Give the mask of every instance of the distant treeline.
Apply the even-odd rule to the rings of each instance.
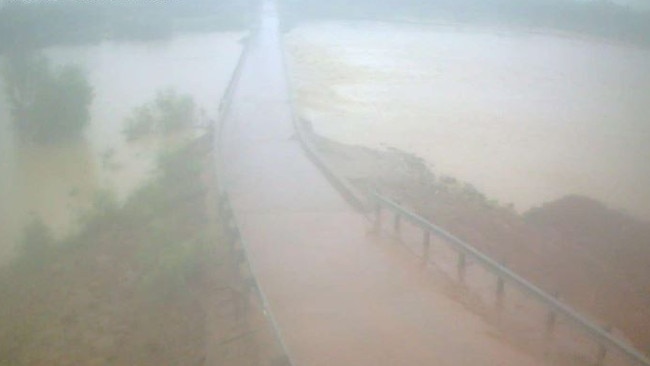
[[[162,1],[140,0],[108,0],[100,1],[59,0],[39,1],[9,0],[4,2],[0,0],[0,51],[17,46],[42,46],[56,44],[85,43],[108,39],[152,39],[168,37],[176,30],[217,30],[236,29],[245,27],[253,13],[256,0],[176,0]]]
[[[343,18],[392,20],[399,19],[418,19],[422,20],[439,19],[468,23],[499,24],[543,28],[580,33],[642,44],[650,45],[650,10],[634,9],[614,4],[606,0],[583,1],[561,0],[353,0],[279,0],[282,4],[282,12],[286,27],[290,27],[303,20],[312,19]]]

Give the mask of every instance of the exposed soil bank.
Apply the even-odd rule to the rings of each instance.
[[[650,347],[650,269],[647,265],[650,261],[650,225],[607,207],[587,197],[569,196],[520,214],[487,198],[471,186],[449,177],[436,176],[422,159],[393,149],[383,151],[340,143],[316,136],[315,143],[329,162],[363,191],[375,189],[393,198],[475,246],[493,258],[504,261],[515,271],[549,292],[558,292],[566,302],[595,318],[620,330],[642,350],[648,352]]]

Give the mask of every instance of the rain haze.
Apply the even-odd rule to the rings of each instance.
[[[0,0],[0,366],[29,365],[451,365],[650,365],[650,0],[112,0]]]

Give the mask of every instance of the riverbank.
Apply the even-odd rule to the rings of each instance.
[[[520,214],[511,207],[490,199],[470,185],[446,176],[440,176],[422,159],[395,149],[380,150],[340,143],[316,135],[315,143],[326,159],[361,191],[377,190],[394,199],[470,243],[493,258],[508,263],[509,267],[550,293],[558,293],[563,300],[604,324],[609,324],[632,340],[635,345],[646,352],[650,349],[650,298],[646,297],[650,274],[646,264],[650,259],[650,250],[646,245],[650,240],[649,225],[586,197],[568,196]]]
[[[450,2],[440,1],[433,1],[426,3],[420,1],[390,0],[349,2],[340,0],[334,0],[326,3],[306,0],[280,0],[283,29],[288,30],[305,23],[324,20],[400,22],[449,22],[454,24],[534,29],[546,32],[563,32],[617,42],[632,43],[646,48],[650,45],[648,21],[650,17],[650,7],[641,3],[631,3],[625,4],[613,2],[607,3],[588,1],[536,2],[511,0]]]
[[[133,1],[101,3],[88,2],[81,3],[67,2],[0,2],[0,53],[11,52],[16,45],[39,48],[59,45],[89,45],[109,40],[133,42],[145,42],[169,40],[180,33],[218,31],[244,31],[250,24],[256,12],[257,2],[223,1],[217,4],[203,1],[188,1],[180,3]]]
[[[108,193],[98,195],[93,206],[85,216],[79,233],[60,240],[54,239],[42,223],[34,223],[25,231],[19,257],[0,271],[0,293],[3,300],[0,312],[0,365],[107,365],[200,365],[206,362],[225,365],[250,364],[266,353],[258,343],[264,334],[264,315],[253,305],[248,313],[237,311],[246,301],[237,301],[234,281],[239,281],[228,269],[228,248],[219,231],[212,169],[211,146],[205,138],[162,155],[154,178],[137,191],[122,205]]]

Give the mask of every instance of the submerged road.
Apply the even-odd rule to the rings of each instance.
[[[271,0],[263,8],[260,29],[252,40],[250,51],[243,65],[241,77],[234,91],[231,108],[223,129],[222,144],[226,185],[242,230],[242,236],[249,246],[249,259],[253,265],[258,283],[265,293],[292,359],[296,365],[537,365],[543,364],[494,335],[499,333],[477,316],[443,294],[418,267],[415,259],[399,247],[368,233],[367,221],[349,206],[305,154],[295,136],[275,6]]]

